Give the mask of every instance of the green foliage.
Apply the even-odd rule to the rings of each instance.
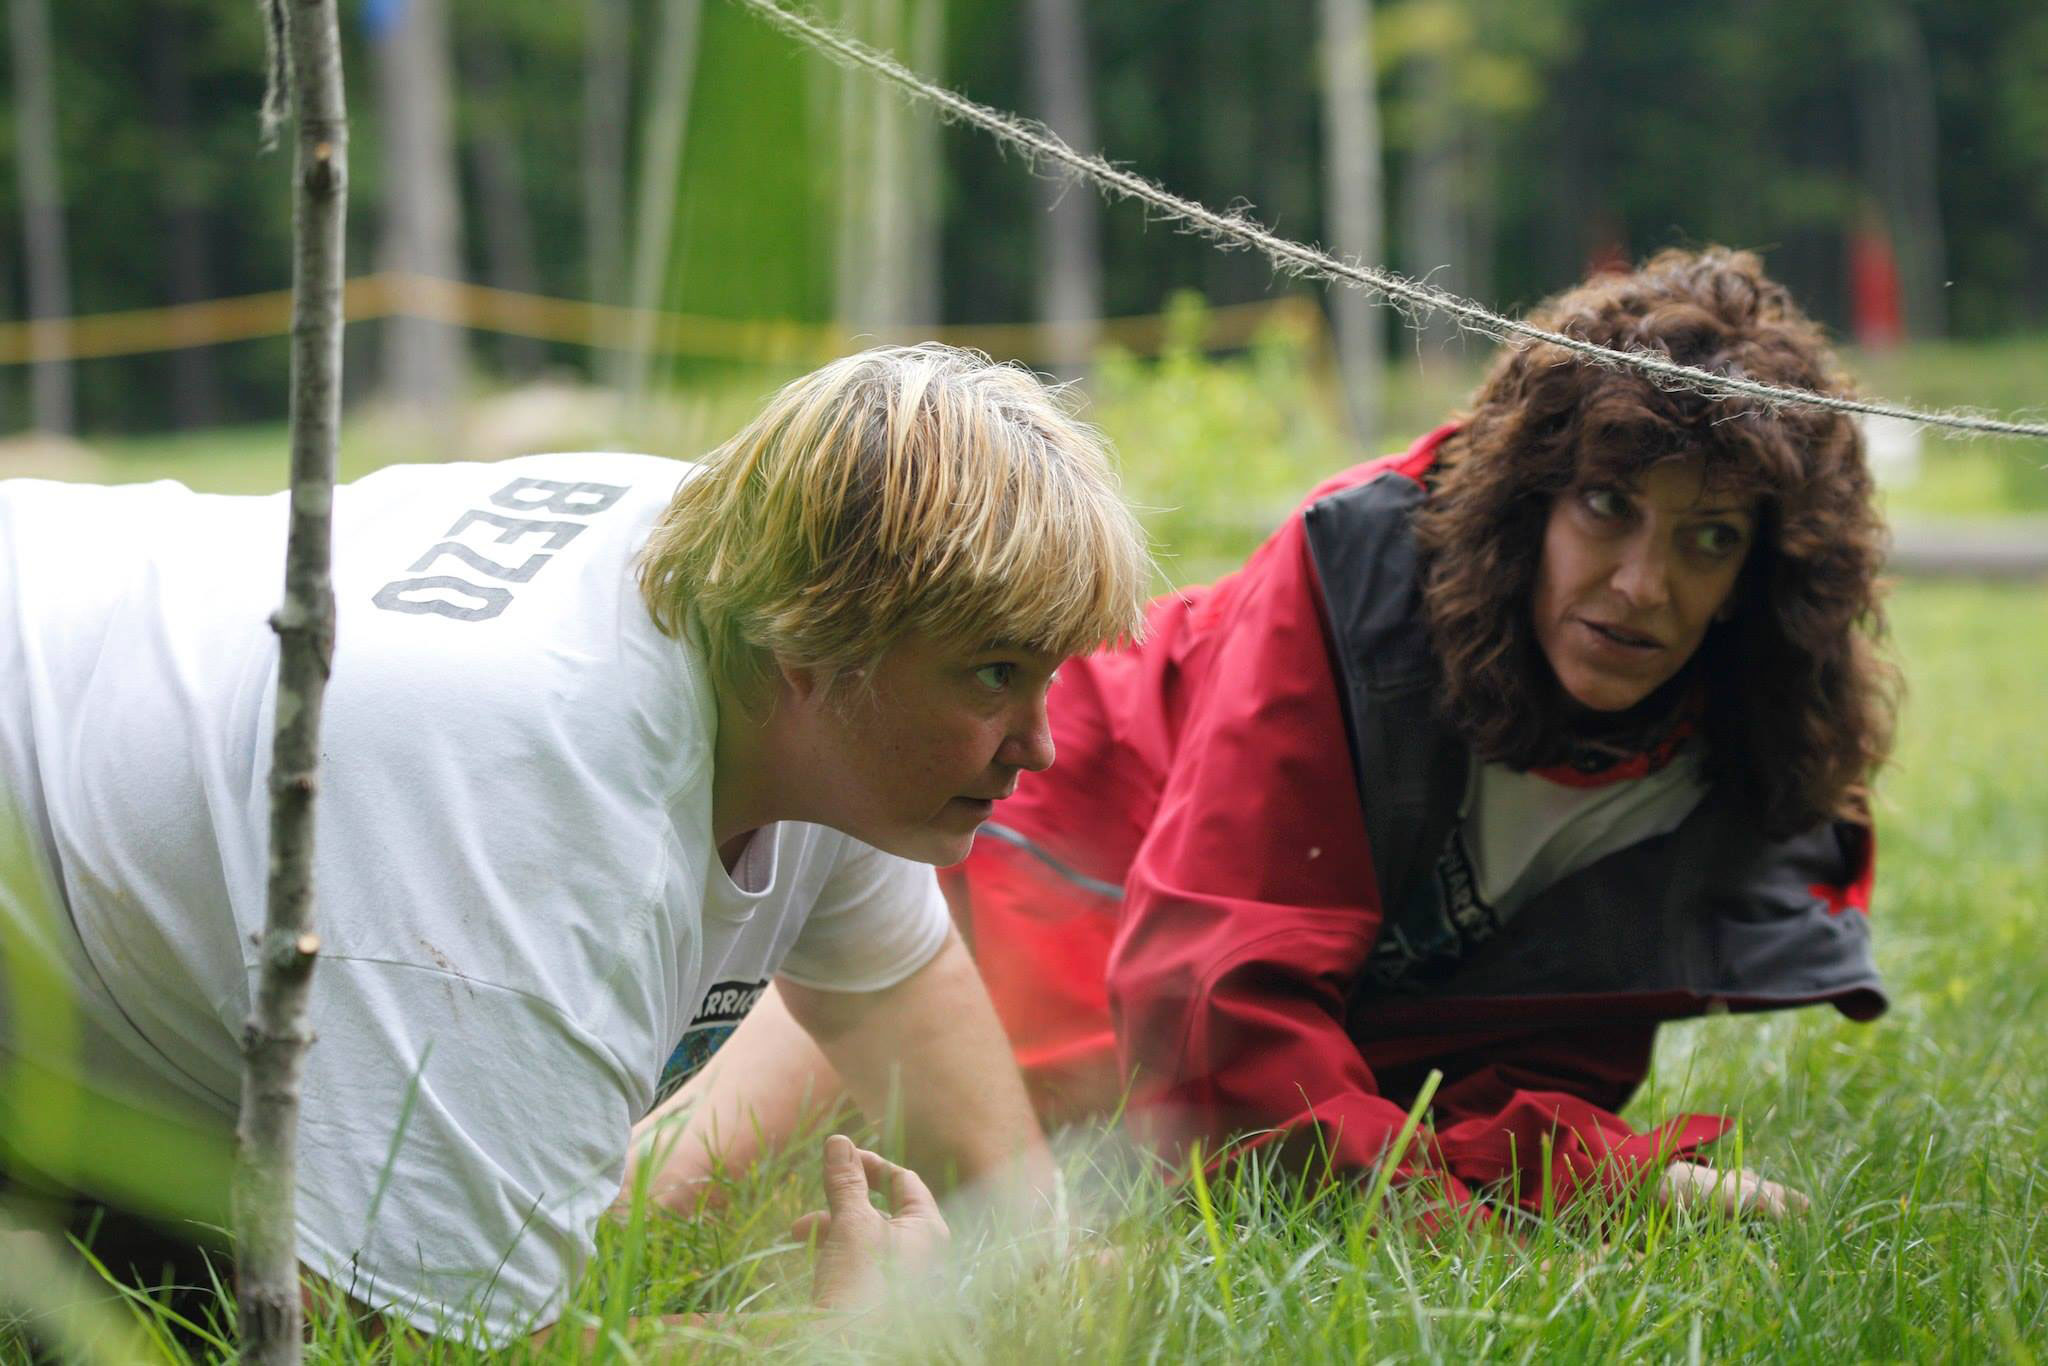
[[[1376,21],[1390,260],[1409,258],[1407,196],[1426,125],[1458,150],[1454,204],[1474,245],[1461,282],[1499,306],[1524,305],[1577,279],[1594,251],[1714,240],[1756,247],[1822,318],[1847,321],[1843,233],[1874,188],[1858,120],[1881,30],[1908,20],[1926,46],[1937,141],[1934,151],[1949,329],[1968,337],[2039,326],[2048,315],[2048,23],[2032,0],[1642,5],[1638,0],[1380,0]],[[255,6],[208,0],[67,0],[53,5],[56,95],[74,306],[84,312],[160,305],[179,297],[177,211],[200,218],[203,293],[218,296],[283,287],[288,278],[287,156],[254,150],[261,45]],[[1085,7],[1098,146],[1115,158],[1211,204],[1243,203],[1289,236],[1325,239],[1316,6],[1207,0],[1125,0]],[[832,309],[838,74],[729,4],[708,0],[663,300],[671,307],[730,316],[824,318]],[[540,289],[575,298],[590,288],[582,207],[586,7],[549,0],[451,0],[468,276],[491,280],[473,150],[487,133],[516,146]],[[949,128],[938,168],[945,318],[960,321],[1020,320],[1035,315],[1042,205],[1030,172],[975,132]],[[1231,302],[1270,294],[1275,282],[1262,260],[1164,231],[1127,205],[1101,215],[1106,311],[1148,313],[1179,288]],[[943,77],[979,99],[1029,114],[1027,5],[949,2]],[[174,361],[157,355],[83,362],[79,410],[92,432],[148,430],[185,418]],[[345,28],[353,137],[350,260],[365,270],[378,259],[384,175],[370,51],[350,10]],[[269,340],[209,348],[222,415],[240,421],[283,411],[284,346]],[[0,108],[0,317],[22,312],[20,221],[11,106]],[[623,0],[634,41],[627,162],[647,133],[647,70],[660,0]],[[0,429],[21,426],[23,373],[0,369]],[[1448,105],[1425,107],[1422,63],[1444,66]],[[373,373],[375,332],[351,340],[353,373]],[[587,373],[599,358],[556,344],[551,362]]]
[[[2015,338],[2002,343],[1964,342],[1929,343],[1890,352],[1856,354],[1850,360],[1865,389],[1939,409],[1957,407],[2039,415],[2048,409],[2041,376],[2048,375],[2048,338]],[[1955,440],[1928,433],[1925,439],[1924,475],[1915,486],[1893,492],[1889,509],[1898,517],[1993,517],[2009,513],[2048,513],[2048,450],[2041,443],[2001,439]]]

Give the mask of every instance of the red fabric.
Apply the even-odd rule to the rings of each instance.
[[[1704,695],[1696,691],[1684,701],[1665,734],[1647,747],[1600,768],[1582,771],[1567,762],[1530,769],[1535,775],[1558,785],[1576,789],[1589,789],[1642,778],[1658,772],[1668,766],[1688,740],[1698,733],[1700,715],[1704,707]]]
[[[1693,1115],[1640,1135],[1611,1112],[1644,1076],[1655,1020],[1567,1030],[1546,1028],[1534,1003],[1526,1026],[1490,1035],[1459,1031],[1448,1004],[1444,1034],[1355,1043],[1344,1029],[1344,1002],[1378,935],[1380,910],[1303,520],[1295,515],[1239,571],[1210,590],[1156,601],[1144,645],[1066,664],[1049,703],[1060,762],[1048,773],[1028,774],[995,818],[1095,878],[1125,885],[1122,904],[1088,895],[1020,850],[985,839],[949,882],[1027,1076],[1059,1067],[1091,1077],[1068,1094],[1119,1095],[1121,1079],[1135,1076],[1131,1115],[1147,1133],[1174,1146],[1199,1137],[1210,1151],[1231,1135],[1254,1129],[1305,1161],[1352,1173],[1372,1167],[1392,1143],[1429,1065],[1444,1066],[1448,1078],[1396,1177],[1433,1179],[1452,1206],[1467,1206],[1475,1187],[1498,1184],[1532,1210],[1544,1199],[1543,1140],[1551,1136],[1550,1197],[1561,1205],[1594,1180],[1615,1188],[1719,1135],[1723,1121]],[[1316,490],[1310,501],[1390,469],[1419,480],[1448,427],[1403,454],[1353,468]],[[1092,987],[1099,980],[1118,1048],[1112,1061]]]
[[[1827,902],[1830,914],[1838,915],[1848,908],[1868,915],[1874,880],[1875,848],[1876,842],[1874,828],[1866,826],[1857,828],[1860,848],[1852,861],[1857,870],[1846,885],[1839,886],[1818,882],[1809,885],[1809,892]]]
[[[1899,344],[1904,338],[1900,280],[1890,238],[1879,215],[1867,214],[1859,226],[1850,233],[1848,255],[1854,331],[1859,344],[1870,349],[1885,349]]]

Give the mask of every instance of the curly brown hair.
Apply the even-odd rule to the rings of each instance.
[[[1480,387],[1459,431],[1446,442],[1416,528],[1424,559],[1424,611],[1444,676],[1444,712],[1482,759],[1527,769],[1563,759],[1585,719],[1558,684],[1536,640],[1531,603],[1547,518],[1556,497],[1590,483],[1631,484],[1657,462],[1699,455],[1712,489],[1756,499],[1757,532],[1726,622],[1717,624],[1660,703],[1681,690],[1702,690],[1709,779],[1737,784],[1768,833],[1786,835],[1826,817],[1865,820],[1865,785],[1889,753],[1898,675],[1881,648],[1885,627],[1878,577],[1886,544],[1858,429],[1846,414],[1659,387],[1636,372],[1590,362],[1552,344],[1505,351]],[[1543,304],[1530,319],[1541,327],[1614,348],[1642,350],[1708,371],[1831,394],[1851,391],[1820,331],[1749,252],[1665,250],[1632,274],[1595,278]]]

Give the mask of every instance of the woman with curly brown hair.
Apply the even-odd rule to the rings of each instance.
[[[1057,1122],[1119,1107],[1168,1141],[1250,1134],[1341,1170],[1367,1170],[1384,1156],[1432,1068],[1444,1078],[1400,1174],[1433,1180],[1454,1206],[1485,1190],[1534,1210],[1593,1186],[1617,1192],[1657,1176],[1662,1196],[1788,1213],[1805,1199],[1753,1174],[1722,1182],[1693,1159],[1725,1121],[1691,1114],[1640,1134],[1615,1114],[1645,1077],[1660,1021],[1822,1002],[1863,1020],[1885,1008],[1865,928],[1873,849],[1863,787],[1888,750],[1893,675],[1876,650],[1882,533],[1857,431],[1843,415],[1666,388],[1549,345],[1502,355],[1466,415],[1397,454],[1331,478],[1230,578],[1154,602],[1143,644],[1070,662],[1047,698],[1059,763],[1023,777],[947,888],[1044,1117]],[[1750,254],[1665,252],[1632,275],[1597,278],[1553,300],[1531,320],[1562,333],[1724,374],[1831,393],[1846,387],[1819,332]],[[773,1000],[734,1051],[762,1091],[817,1072],[778,1045]],[[746,1100],[730,1085],[705,1111],[730,1127]]]

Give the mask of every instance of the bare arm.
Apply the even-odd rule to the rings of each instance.
[[[951,1171],[963,1182],[999,1184],[1006,1198],[1029,1202],[1035,1194],[1050,1195],[1057,1179],[1054,1164],[994,1010],[963,942],[951,931],[932,961],[895,986],[873,993],[826,992],[784,981],[777,984],[790,1015],[814,1039],[865,1113],[877,1117],[899,1107],[915,1166],[928,1171]]]

